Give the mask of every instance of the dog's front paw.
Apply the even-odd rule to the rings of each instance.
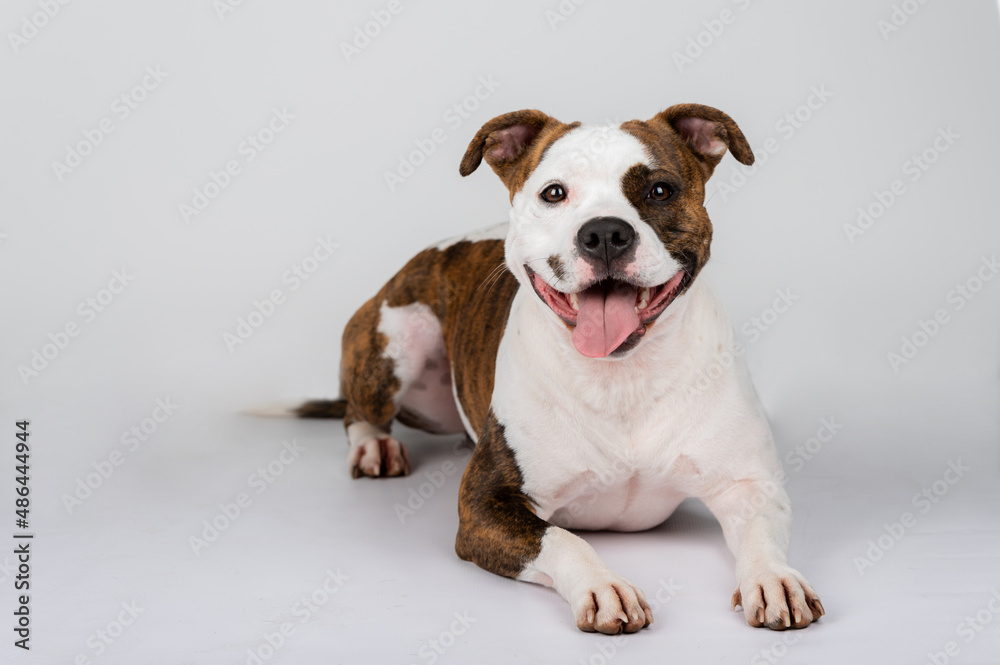
[[[653,622],[652,611],[641,590],[620,577],[612,575],[597,579],[584,586],[571,603],[579,630],[589,632],[600,632],[605,634],[634,633]]]
[[[353,478],[365,476],[375,477],[408,475],[410,468],[408,457],[406,450],[402,443],[387,434],[379,434],[367,437],[355,445],[351,446],[348,456],[348,460]]]
[[[732,597],[732,609],[742,605],[746,620],[751,626],[758,627],[765,626],[774,630],[783,630],[789,628],[803,628],[826,614],[817,594],[799,572],[787,566],[777,566],[761,569],[744,577]]]

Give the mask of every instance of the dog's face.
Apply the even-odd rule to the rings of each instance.
[[[468,176],[485,159],[509,189],[512,207],[505,250],[507,266],[523,285],[532,288],[560,323],[570,329],[575,348],[587,357],[623,357],[637,346],[651,324],[687,289],[708,260],[712,227],[704,206],[705,184],[728,147],[744,165],[754,162],[750,147],[736,123],[721,111],[700,105],[686,104],[671,107],[648,121],[629,121],[619,126],[564,124],[536,110],[514,112],[491,120],[476,135],[462,160],[461,173]]]

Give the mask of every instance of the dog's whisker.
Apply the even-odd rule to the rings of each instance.
[[[492,291],[493,287],[497,284],[502,276],[504,271],[502,270],[497,270],[495,275],[491,282],[487,288],[486,294],[488,294]],[[505,269],[505,265],[501,267]]]
[[[500,277],[506,265],[502,260],[495,268],[493,268],[487,276],[477,288],[475,293],[477,293],[485,286],[487,286],[487,294]]]

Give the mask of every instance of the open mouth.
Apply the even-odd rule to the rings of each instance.
[[[651,287],[644,287],[614,278],[603,279],[576,293],[563,293],[551,287],[537,274],[528,267],[524,266],[536,294],[564,321],[573,327],[572,336],[573,344],[580,353],[588,357],[606,357],[616,352],[624,352],[634,347],[646,332],[646,326],[664,311],[688,283],[687,275],[683,270],[679,271],[665,283]]]

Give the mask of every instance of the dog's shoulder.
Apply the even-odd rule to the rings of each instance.
[[[507,282],[517,282],[506,269],[504,262],[504,235],[507,223],[488,227],[465,235],[453,237],[426,248],[416,254],[388,281],[374,298],[381,305],[400,307],[417,303],[425,305],[445,324],[456,313],[482,295],[487,295],[495,301],[505,295],[511,296],[516,289],[516,283],[512,286]]]

